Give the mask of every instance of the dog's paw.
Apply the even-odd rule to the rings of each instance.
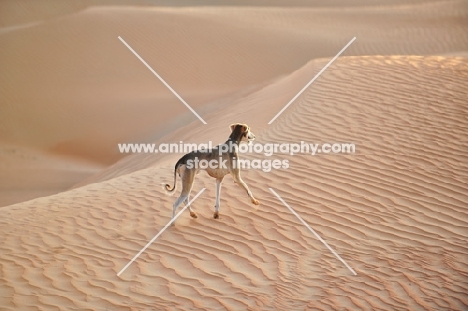
[[[260,204],[258,200],[254,199],[252,199],[252,203],[255,205],[259,205]]]
[[[215,212],[213,217],[215,218],[213,219],[219,219],[219,213],[217,212]]]
[[[195,219],[198,218],[197,214],[194,212],[190,212],[190,216]]]

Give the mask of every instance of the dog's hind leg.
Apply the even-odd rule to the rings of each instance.
[[[172,218],[173,219],[174,219],[176,212],[180,205],[184,202],[188,205],[188,201],[189,195],[191,191],[194,179],[195,172],[191,170],[185,169],[181,174],[182,186],[182,190],[180,195],[174,203],[173,205]],[[189,205],[189,210],[191,211],[191,215],[192,217],[192,212]],[[174,221],[172,224],[174,225]]]
[[[187,195],[181,194],[181,196],[174,202],[173,207],[172,216],[172,220],[175,216],[175,214],[179,206],[186,200],[187,200]],[[173,222],[172,224],[174,224]]]
[[[215,206],[214,219],[218,219],[219,217],[220,199],[221,185],[223,178],[217,178],[216,181],[216,197]]]
[[[195,219],[198,217],[196,213],[192,210],[191,206],[188,206],[189,212],[190,212],[190,216]],[[189,193],[186,200],[184,202],[185,205],[188,205],[189,202],[190,192]]]

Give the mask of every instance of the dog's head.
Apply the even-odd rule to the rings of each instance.
[[[229,125],[232,133],[231,136],[236,137],[234,138],[238,139],[239,143],[243,141],[249,143],[247,144],[251,144],[253,140],[254,141],[256,137],[251,131],[249,126],[245,124],[236,123],[236,124]]]

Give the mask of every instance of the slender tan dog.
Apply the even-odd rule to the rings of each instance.
[[[173,205],[172,219],[174,218],[176,210],[183,202],[187,205],[189,201],[190,192],[191,192],[195,176],[201,168],[206,171],[210,176],[216,179],[216,196],[214,218],[219,219],[220,197],[221,184],[225,175],[230,174],[236,183],[245,189],[253,204],[259,205],[258,199],[256,200],[246,184],[240,177],[240,170],[238,160],[238,145],[242,142],[251,142],[255,140],[255,136],[247,125],[238,123],[230,125],[231,134],[226,142],[212,149],[201,151],[199,150],[190,152],[179,159],[175,165],[174,176],[174,186],[172,187],[168,184],[164,185],[167,191],[172,192],[176,189],[176,178],[178,173],[182,181],[182,192]],[[202,160],[212,163],[218,163],[217,167],[200,167],[203,165],[195,165],[196,163],[200,164]],[[196,214],[189,205],[190,217],[197,218]]]

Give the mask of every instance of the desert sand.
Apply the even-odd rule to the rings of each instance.
[[[65,4],[60,1],[0,1],[0,212],[0,310],[460,310],[468,309],[468,147],[467,133],[468,123],[468,7],[464,1],[330,1],[240,2],[215,6],[216,2],[125,1],[87,1]],[[175,197],[167,194],[162,185],[173,182],[174,164],[182,154],[118,154],[117,143],[225,142],[230,123],[248,123],[260,144],[301,142],[320,143],[348,142],[356,144],[355,154],[273,155],[271,159],[289,160],[290,168],[267,171],[243,170],[242,175],[261,205],[253,206],[244,191],[227,176],[222,187],[220,219],[213,219],[216,181],[202,172],[196,178],[191,196],[206,188],[193,204],[199,219],[191,219],[187,210],[118,277],[119,272],[170,220]],[[200,122],[118,39],[119,35],[198,112],[207,124]],[[358,273],[353,275],[270,191],[271,187]],[[356,40],[271,124],[270,120],[355,36]],[[263,154],[245,154],[244,159],[269,159]]]

